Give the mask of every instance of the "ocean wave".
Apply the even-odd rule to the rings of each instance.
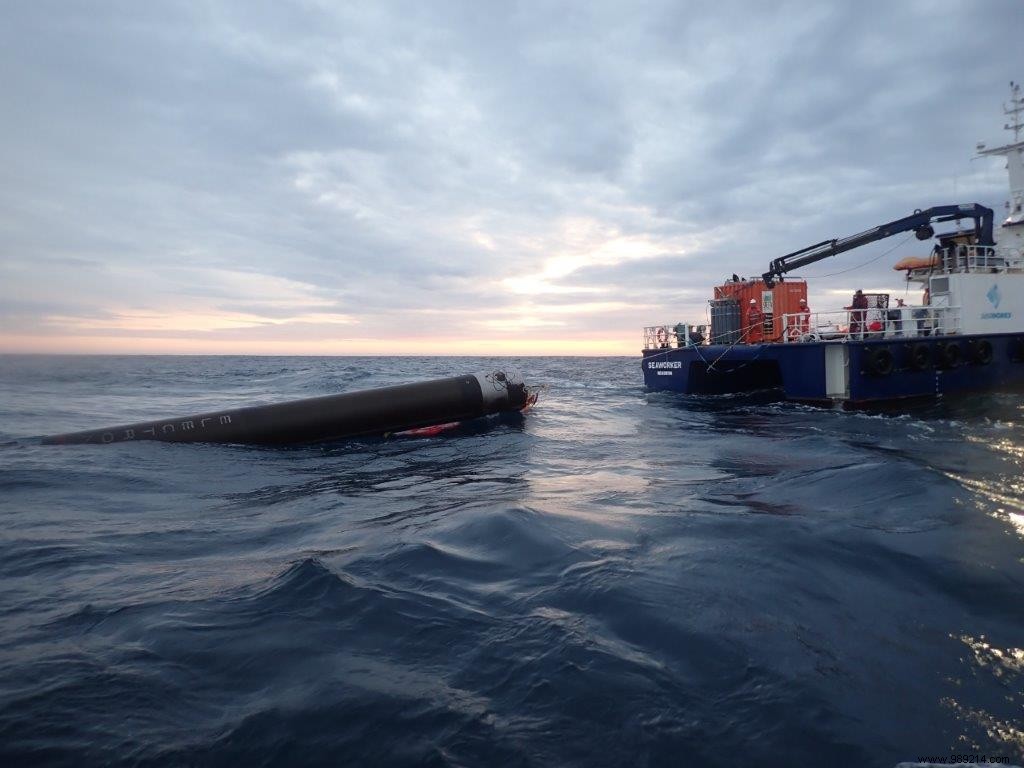
[[[1024,435],[1018,399],[999,396],[976,402],[942,402],[905,412],[849,413],[780,402],[770,394],[729,398],[688,398],[643,391],[638,362],[630,359],[320,358],[20,358],[0,370],[5,442],[0,443],[0,619],[0,757],[5,765],[118,764],[630,765],[634,764],[891,766],[916,754],[942,753],[969,743],[992,754],[1020,755],[1012,726],[1019,718],[1021,561]],[[355,440],[286,449],[199,445],[41,446],[29,439],[98,418],[215,403],[286,399],[505,366],[548,388],[537,407],[521,419],[419,440]]]

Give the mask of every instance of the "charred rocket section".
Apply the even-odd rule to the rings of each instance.
[[[42,439],[44,444],[105,444],[143,440],[274,445],[311,443],[351,437],[379,435],[442,423],[465,421],[498,412],[521,410],[527,403],[529,392],[522,382],[502,372],[475,374],[260,406],[255,406],[182,417],[170,418],[51,436]]]

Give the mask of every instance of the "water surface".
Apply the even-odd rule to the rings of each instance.
[[[999,395],[925,406],[903,415],[847,413],[774,402],[770,396],[702,400],[643,390],[638,359],[522,358],[0,357],[0,755],[5,765],[78,764],[669,765],[888,766],[927,755],[978,753],[1024,760],[1024,509],[1024,409],[1018,396]],[[428,439],[352,441],[289,449],[148,443],[42,447],[40,435],[507,367],[548,388],[525,419]]]

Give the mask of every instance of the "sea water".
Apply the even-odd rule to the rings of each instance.
[[[884,413],[853,413],[778,402],[772,395],[705,399],[644,391],[638,358],[11,357],[0,357],[0,759],[3,765],[53,764],[631,766],[888,766],[929,756],[980,755],[1020,762],[1024,753],[1024,406],[1017,395],[990,395]],[[424,439],[357,440],[290,448],[136,442],[102,446],[42,446],[39,435],[511,367],[543,391],[538,406],[521,419]]]

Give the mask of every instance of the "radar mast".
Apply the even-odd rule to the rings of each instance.
[[[1024,224],[1024,141],[1020,138],[1024,128],[1024,98],[1021,94],[1021,84],[1011,81],[1010,85],[1011,93],[1009,104],[1003,104],[1003,111],[1008,119],[1003,129],[1013,132],[1013,142],[999,147],[988,148],[982,143],[977,144],[978,156],[1006,156],[1010,188],[1010,199],[1007,203],[1008,216],[1002,226],[1007,227]]]

